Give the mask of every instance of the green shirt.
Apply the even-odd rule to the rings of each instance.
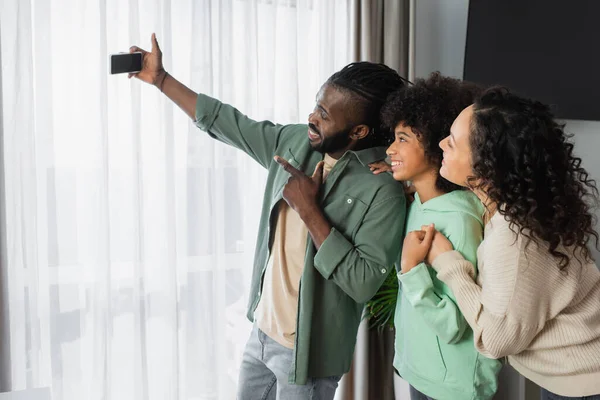
[[[307,379],[342,375],[350,369],[359,324],[361,320],[364,303],[374,295],[399,258],[406,211],[406,202],[402,187],[388,174],[373,175],[369,169],[368,164],[385,158],[385,148],[378,147],[355,152],[349,151],[342,156],[331,171],[321,190],[320,204],[327,219],[333,227],[318,252],[308,234],[305,263],[300,285],[294,357],[289,376],[289,383],[305,384]],[[277,125],[267,121],[257,122],[250,119],[234,108],[210,97],[199,94],[196,107],[196,125],[214,138],[242,150],[268,170],[268,174],[257,241],[247,316],[251,321],[261,295],[262,278],[269,258],[269,242],[276,225],[277,213],[276,205],[282,198],[282,191],[290,175],[272,159],[277,154],[310,176],[324,155],[311,149],[307,136],[308,128],[305,124]]]

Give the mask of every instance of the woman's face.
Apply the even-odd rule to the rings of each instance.
[[[473,176],[471,150],[470,146],[471,122],[473,115],[473,106],[471,105],[463,110],[455,120],[452,126],[450,135],[440,142],[440,146],[443,151],[443,157],[442,166],[440,170],[440,175],[449,181],[461,186],[468,186],[467,180],[469,176]]]

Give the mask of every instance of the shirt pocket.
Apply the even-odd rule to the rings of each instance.
[[[324,212],[330,223],[341,233],[348,238],[353,238],[360,223],[363,219],[369,206],[359,199],[351,195],[345,194],[337,196],[333,201],[324,207]]]

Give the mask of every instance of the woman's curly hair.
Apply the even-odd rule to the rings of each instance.
[[[446,193],[463,188],[448,181],[439,175],[443,153],[438,143],[450,134],[450,129],[455,119],[463,109],[471,105],[481,92],[481,88],[473,83],[465,82],[454,78],[442,76],[439,72],[435,72],[425,79],[417,79],[413,85],[393,93],[388,98],[381,112],[382,123],[393,133],[397,125],[401,123],[410,127],[417,136],[424,150],[427,161],[438,169],[438,176],[436,182],[436,187]]]
[[[546,242],[552,255],[557,258],[561,269],[567,266],[571,258],[582,256],[585,261],[591,261],[592,257],[586,245],[593,236],[598,247],[598,235],[593,228],[594,220],[591,210],[597,203],[598,192],[595,181],[590,178],[580,159],[573,154],[574,145],[570,140],[572,136],[564,132],[564,124],[557,123],[549,107],[539,102],[522,98],[501,87],[487,89],[475,102],[474,106],[470,139],[474,176],[469,179],[471,186],[484,190],[492,201],[500,206],[498,210],[511,224],[511,229],[536,243],[540,240]]]

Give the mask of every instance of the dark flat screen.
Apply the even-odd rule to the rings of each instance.
[[[464,73],[464,79],[484,84],[499,84],[507,86],[518,93],[552,105],[557,117],[567,119],[600,120],[600,0],[470,0],[469,10]]]

